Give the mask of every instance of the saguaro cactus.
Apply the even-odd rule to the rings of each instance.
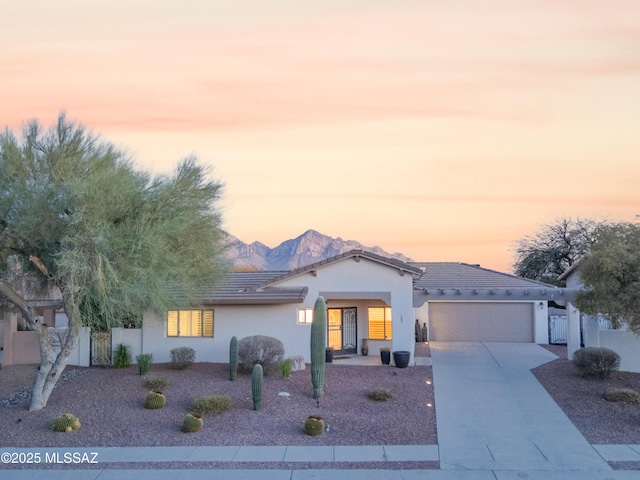
[[[320,295],[315,302],[310,336],[311,360],[311,377],[314,390],[313,398],[319,403],[320,399],[323,397],[325,380],[325,355],[327,328],[327,311],[325,299]]]
[[[262,390],[263,373],[263,369],[260,364],[256,364],[253,369],[252,374],[252,393],[254,410],[259,411],[261,410]]]
[[[238,340],[236,336],[233,336],[230,341],[229,358],[229,379],[232,381],[236,379],[238,366]]]

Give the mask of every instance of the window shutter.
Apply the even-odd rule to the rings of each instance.
[[[203,312],[203,336],[208,337],[214,337],[214,310],[208,310]]]
[[[375,340],[384,340],[384,309],[376,307],[371,307],[368,309],[369,331],[369,338]]]
[[[179,313],[179,336],[191,336],[191,311],[181,310]]]
[[[202,336],[202,311],[195,310],[190,311],[191,321],[190,320],[191,329],[190,336]]]
[[[369,339],[378,340],[388,340],[392,339],[392,324],[391,307],[368,307],[369,333]]]
[[[385,339],[390,340],[392,339],[392,315],[391,308],[387,306],[384,310],[385,322]]]
[[[178,336],[178,311],[169,311],[167,321],[167,335],[171,337],[174,336]]]

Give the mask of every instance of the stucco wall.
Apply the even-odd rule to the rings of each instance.
[[[415,320],[413,310],[413,277],[407,273],[401,275],[398,269],[363,258],[357,261],[353,258],[347,258],[324,266],[316,271],[316,275],[309,273],[287,279],[277,285],[286,286],[308,285],[309,291],[305,301],[299,308],[311,308],[319,295],[325,296],[331,306],[336,294],[362,300],[363,308],[358,313],[358,348],[360,352],[362,339],[367,337],[366,306],[382,305],[378,301],[382,299],[392,308],[392,322],[393,330],[391,346],[392,351],[406,350],[411,352],[411,365],[413,361],[413,354],[415,343]],[[370,354],[378,354],[380,346],[377,342],[370,342]]]
[[[363,258],[357,263],[352,257],[318,268],[315,276],[310,273],[288,278],[275,286],[308,286],[309,290],[303,303],[280,305],[219,306],[214,308],[214,338],[186,337],[167,337],[166,320],[150,313],[144,315],[142,334],[142,353],[153,353],[155,362],[170,362],[170,349],[187,345],[196,349],[196,361],[227,362],[229,343],[232,336],[240,338],[252,335],[267,335],[281,339],[285,348],[285,357],[300,355],[309,361],[310,325],[297,324],[297,310],[303,308],[312,308],[319,294],[325,296],[329,307],[357,307],[357,322],[358,354],[361,350],[362,340],[368,336],[367,307],[389,305],[392,309],[393,338],[390,346],[394,350],[409,350],[413,355],[414,345],[414,324],[412,300],[412,277],[408,274],[401,276],[398,270]],[[369,355],[377,355],[384,342],[369,342]]]
[[[144,314],[141,352],[154,354],[154,362],[170,362],[170,349],[185,346],[193,348],[196,352],[196,361],[211,362],[228,362],[229,344],[232,337],[237,336],[239,340],[247,336],[256,335],[265,335],[277,338],[283,342],[285,350],[285,356],[302,355],[309,361],[310,326],[297,324],[297,305],[267,305],[263,306],[219,306],[214,309],[214,337],[167,337],[166,320],[151,313]]]
[[[67,364],[70,365],[87,367],[90,366],[90,335],[91,329],[88,327],[81,327],[78,340],[68,359]]]
[[[142,329],[113,328],[111,332],[112,358],[114,358],[114,353],[120,343],[129,346],[131,356],[132,364],[136,364],[136,357],[142,353]]]
[[[636,372],[640,372],[640,338],[631,332],[615,330],[603,330],[599,332],[600,334],[600,346],[613,350],[619,354],[621,359],[619,371]]]
[[[35,364],[40,363],[39,340],[38,334],[33,331],[17,331],[12,333],[13,339],[13,355],[12,364]]]

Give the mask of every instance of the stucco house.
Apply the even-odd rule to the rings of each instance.
[[[640,338],[628,329],[623,323],[619,329],[603,329],[599,317],[583,314],[574,305],[567,309],[567,320],[569,325],[573,325],[573,331],[581,333],[583,347],[604,347],[612,349],[619,354],[621,358],[619,370],[640,373]],[[577,291],[584,288],[580,278],[580,266],[582,259],[576,262],[559,277],[560,281],[565,279],[567,288]],[[568,349],[569,357],[581,346],[573,344],[573,348]]]
[[[232,273],[214,289],[199,292],[197,309],[170,313],[165,317],[149,313],[144,316],[140,348],[160,362],[169,361],[169,351],[174,347],[188,345],[196,349],[200,361],[225,362],[228,358],[228,345],[232,336],[242,337],[257,334],[274,336],[283,342],[287,356],[300,355],[309,361],[309,342],[312,307],[319,294],[326,299],[328,308],[328,344],[339,354],[362,354],[363,339],[368,341],[369,355],[377,355],[381,347],[413,352],[415,343],[415,322],[426,324],[430,341],[502,341],[548,343],[547,300],[561,300],[564,291],[553,286],[462,263],[407,263],[357,249],[292,271]]]
[[[197,295],[198,309],[167,313],[167,318],[149,312],[143,316],[142,343],[141,348],[147,353],[152,353],[156,362],[169,361],[169,350],[179,346],[190,346],[196,350],[198,361],[228,362],[228,347],[232,336],[266,335],[276,337],[284,343],[286,356],[301,355],[309,362],[310,328],[314,303],[318,296],[324,296],[328,309],[328,345],[339,354],[361,354],[362,339],[369,339],[369,354],[376,355],[381,347],[387,346],[393,350],[413,350],[414,338],[413,282],[423,274],[419,267],[361,250],[353,250],[323,261],[290,271],[254,272],[231,272],[214,290],[204,289]]]

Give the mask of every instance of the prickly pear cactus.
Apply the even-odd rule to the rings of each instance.
[[[195,413],[188,413],[185,417],[183,423],[182,431],[186,433],[193,433],[201,431],[203,427],[203,419],[199,414]]]
[[[81,426],[79,419],[72,414],[68,413],[55,418],[52,425],[52,430],[58,432],[70,432],[79,429]]]
[[[229,377],[231,381],[236,380],[239,359],[238,358],[238,340],[236,336],[233,336],[230,341],[229,360],[230,375]]]
[[[325,299],[320,295],[315,302],[310,336],[311,360],[311,377],[314,390],[313,398],[319,403],[324,394],[325,376],[325,364],[326,360],[325,356],[327,323],[327,311]]]
[[[146,409],[160,409],[164,407],[166,403],[166,398],[163,392],[157,391],[150,391],[147,395],[145,401],[145,405],[144,405]]]
[[[252,376],[252,393],[254,410],[259,411],[261,410],[262,392],[263,373],[263,369],[260,364],[256,364],[253,369]]]

